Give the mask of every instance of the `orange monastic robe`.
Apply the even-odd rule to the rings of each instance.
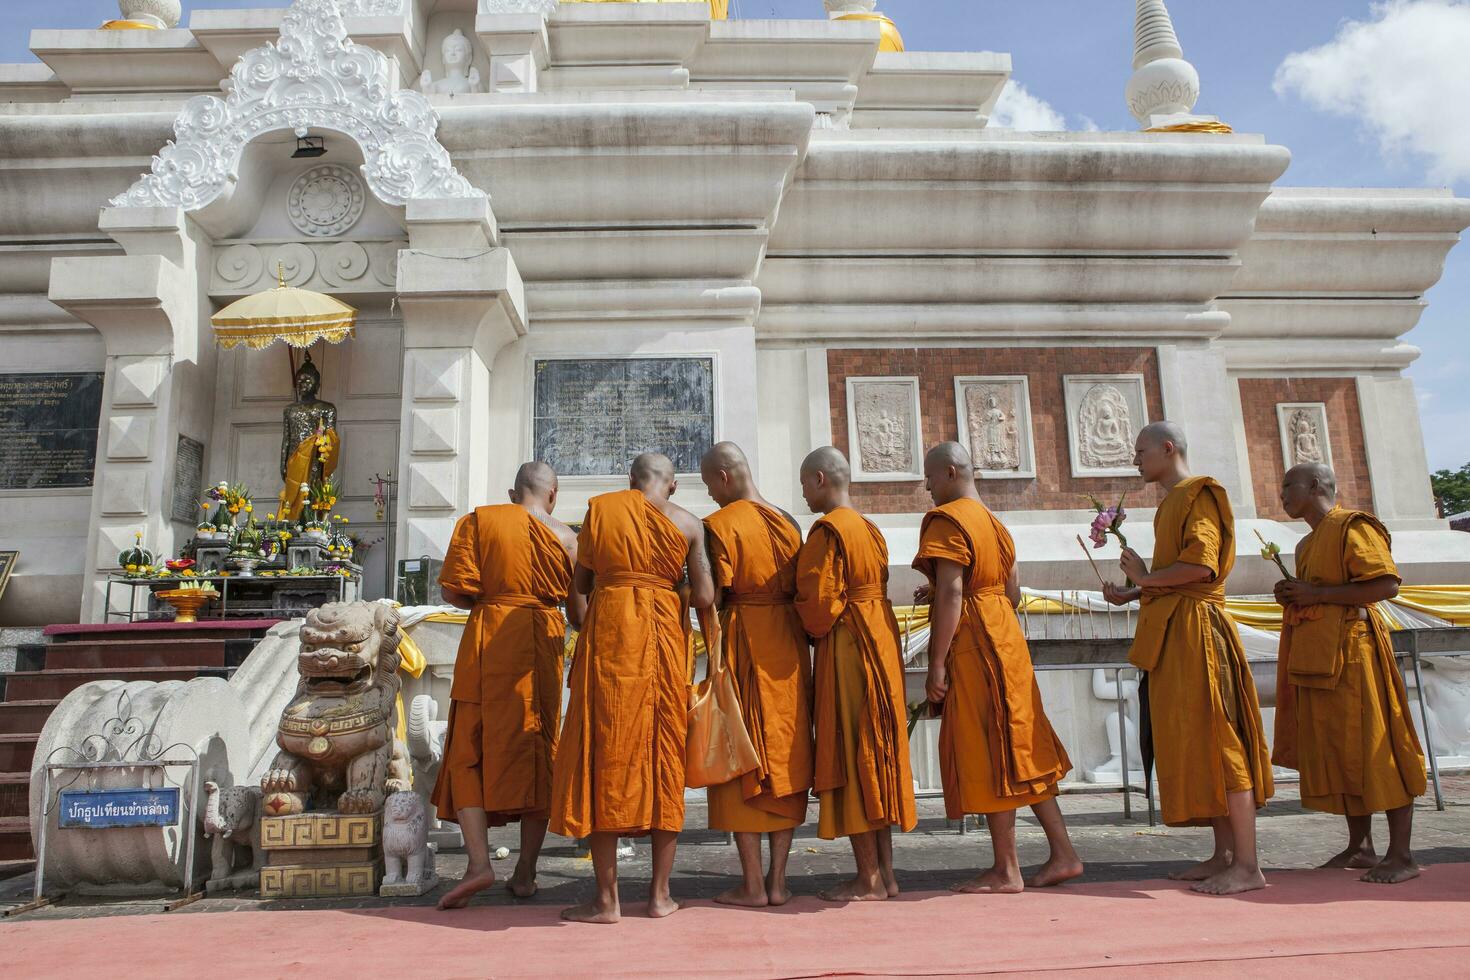
[[[1009,532],[978,499],[961,498],[930,511],[923,522],[919,549],[913,567],[927,575],[933,585],[938,559],[951,561],[966,569],[961,617],[947,660],[950,689],[944,704],[939,741],[940,760],[947,816],[954,821],[968,814],[994,813],[1040,803],[1055,796],[1057,783],[1073,766],[1045,713],[1028,646],[1005,588],[1015,563],[1015,547]]]
[[[552,762],[559,732],[565,622],[558,607],[567,597],[572,575],[569,557],[559,538],[550,528],[517,504],[482,507],[458,521],[440,577],[440,584],[475,600],[460,643],[452,687],[449,729],[440,771],[432,797],[441,819],[455,820],[458,809],[484,808],[491,825],[502,825],[524,816],[545,819],[550,805]]]
[[[742,714],[762,767],[735,780],[708,789],[710,829],[764,833],[793,828],[804,821],[814,772],[810,706],[811,686],[810,650],[806,632],[794,607],[797,554],[802,544],[801,532],[781,511],[750,501],[738,501],[719,510],[705,521],[716,584],[726,590],[721,616],[725,659],[740,693]]]
[[[1301,772],[1301,802],[1307,808],[1355,817],[1404,807],[1426,791],[1425,758],[1410,717],[1405,685],[1395,663],[1386,621],[1376,607],[1362,609],[1335,605],[1288,607],[1280,645],[1273,762]],[[1296,548],[1297,577],[1313,584],[1334,586],[1398,576],[1387,530],[1371,515],[1337,507]]]
[[[796,606],[807,632],[817,639],[814,668],[815,788],[820,800],[818,833],[826,840],[897,826],[907,832],[917,823],[906,730],[903,665],[898,626],[886,593],[888,553],[881,531],[854,510],[844,507],[830,512],[815,524],[798,557]]]
[[[1233,566],[1235,540],[1233,514],[1224,488],[1210,477],[1192,477],[1177,484],[1161,502],[1154,519],[1155,541],[1152,568],[1159,569],[1181,562],[1209,568],[1212,578],[1192,585],[1145,590],[1129,662],[1144,671],[1163,820],[1169,826],[1203,825],[1228,813],[1226,794],[1253,789],[1257,806],[1263,806],[1275,790],[1256,688],[1235,624],[1224,610],[1225,582]]]
[[[675,587],[682,578],[689,543],[680,529],[639,491],[629,489],[592,498],[579,538],[578,561],[595,575],[595,586],[574,653],[567,718],[554,768],[551,831],[577,839],[595,831],[635,836],[654,830],[679,832],[684,824],[685,750],[692,650],[686,609]]]

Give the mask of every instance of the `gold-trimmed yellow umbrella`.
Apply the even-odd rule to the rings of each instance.
[[[229,349],[243,345],[259,350],[280,339],[291,347],[306,348],[319,341],[338,344],[354,335],[358,310],[328,295],[287,285],[282,271],[278,269],[278,287],[247,296],[222,309],[211,318],[219,347]]]

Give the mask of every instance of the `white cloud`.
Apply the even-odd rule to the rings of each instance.
[[[1063,131],[1067,129],[1065,117],[1045,100],[1031,94],[1024,86],[1012,79],[1007,82],[991,116],[990,125],[999,128],[1030,131]]]
[[[1470,179],[1470,126],[1466,126],[1462,115],[1470,101],[1470,3],[1465,0],[1390,0],[1374,4],[1370,20],[1342,22],[1336,36],[1324,45],[1288,55],[1277,70],[1273,86],[1279,96],[1296,95],[1315,109],[1358,121],[1377,142],[1385,155],[1413,154],[1426,159],[1431,179],[1448,182]]]

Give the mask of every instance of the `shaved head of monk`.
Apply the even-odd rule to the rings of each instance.
[[[516,475],[513,488],[508,492],[509,498],[513,503],[542,510],[548,513],[554,509],[558,488],[558,480],[555,471],[549,464],[539,461],[533,461],[522,464]]]
[[[675,468],[671,460],[661,453],[650,452],[641,454],[635,458],[630,468],[630,488],[640,491],[652,499],[668,500],[673,496],[677,488]]]
[[[714,445],[703,457],[701,463],[701,476],[711,497],[721,508],[735,501],[751,497],[754,492],[754,483],[749,462],[743,451],[734,442],[721,442]]]
[[[1334,507],[1337,491],[1335,472],[1328,466],[1321,463],[1306,463],[1291,467],[1284,476],[1280,496],[1283,507],[1292,519],[1309,519],[1313,516],[1324,516]]]
[[[979,497],[975,484],[974,467],[969,452],[958,442],[942,442],[930,449],[926,455],[924,466],[926,488],[936,506],[941,506],[963,497]]]
[[[803,461],[800,472],[800,480],[804,499],[811,510],[817,513],[827,513],[842,506],[850,506],[848,491],[851,478],[851,470],[847,459],[842,452],[834,447],[826,446],[813,451]]]
[[[1166,420],[1147,424],[1139,433],[1135,442],[1134,465],[1138,467],[1141,476],[1149,483],[1159,483],[1169,488],[1190,475],[1187,460],[1187,441],[1183,428],[1176,423]]]

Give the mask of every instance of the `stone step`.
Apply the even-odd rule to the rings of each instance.
[[[155,622],[132,624],[66,624],[47,626],[43,632],[52,644],[98,641],[154,639],[234,639],[263,637],[280,619],[236,620],[182,624],[170,622]]]
[[[29,811],[29,772],[0,773],[0,818],[27,816]]]
[[[83,684],[96,680],[148,681],[187,680],[202,676],[228,677],[231,672],[231,668],[197,667],[123,667],[100,669],[65,669],[15,673],[8,676],[5,693],[7,701],[35,700],[61,698]]]
[[[226,641],[217,639],[143,639],[139,640],[82,640],[53,644],[46,648],[43,667],[31,666],[31,670],[83,669],[100,670],[120,668],[226,667]]]
[[[0,861],[17,861],[33,858],[32,844],[28,816],[0,817]]]
[[[29,774],[40,733],[18,733],[16,734],[0,734],[0,772],[25,772]]]
[[[59,699],[42,699],[40,700],[0,702],[0,734],[19,734],[39,732],[59,702]]]

